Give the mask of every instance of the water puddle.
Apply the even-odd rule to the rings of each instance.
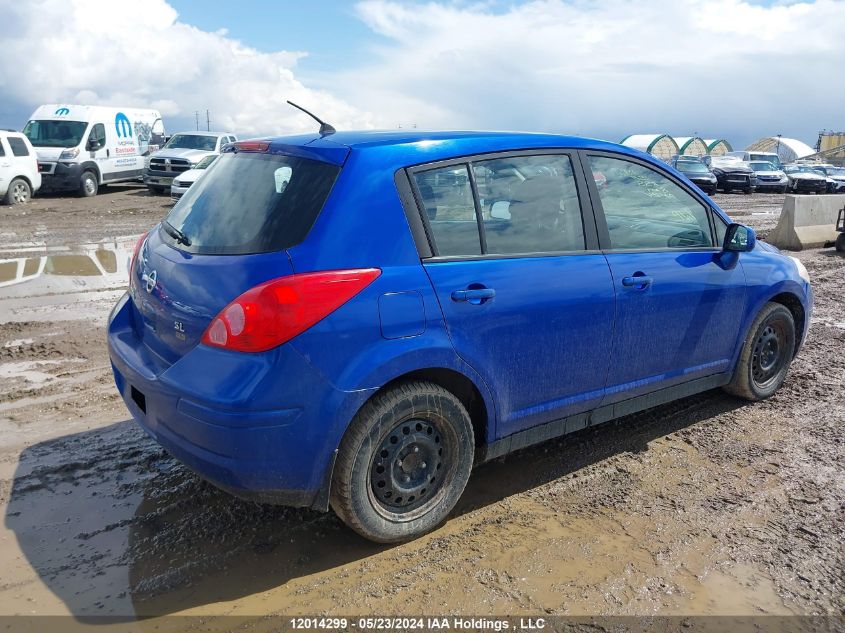
[[[99,242],[60,246],[41,244],[20,244],[0,250],[0,322],[32,320],[103,319],[108,312],[107,306],[115,301],[128,283],[128,268],[138,236],[113,237]]]

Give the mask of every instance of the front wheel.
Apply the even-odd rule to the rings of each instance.
[[[98,183],[96,175],[90,171],[85,171],[82,175],[80,181],[79,195],[82,197],[91,197],[97,195],[98,189]]]
[[[835,241],[835,248],[837,252],[845,252],[845,233],[840,233],[837,237]]]
[[[334,472],[330,497],[333,509],[348,526],[366,538],[381,543],[392,543],[412,539],[429,531],[441,523],[456,504],[468,481],[474,458],[474,436],[470,417],[460,400],[444,388],[429,382],[412,382],[398,386],[379,395],[362,408],[351,423],[340,445]]]
[[[731,382],[723,388],[731,394],[755,401],[766,399],[775,393],[784,381],[793,357],[796,338],[795,323],[791,311],[781,304],[767,303],[754,320],[743,346],[738,363]]]

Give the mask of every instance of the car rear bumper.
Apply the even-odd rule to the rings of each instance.
[[[342,391],[333,387],[288,345],[264,354],[240,354],[199,345],[168,368],[136,337],[129,300],[122,299],[109,321],[108,344],[115,383],[129,411],[142,428],[177,459],[209,482],[235,495],[265,503],[325,508],[334,454],[347,423],[367,393]]]

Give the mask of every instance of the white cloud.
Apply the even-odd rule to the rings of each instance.
[[[495,2],[410,2],[367,0],[356,4],[356,14],[371,29],[368,63],[303,78],[298,63],[307,52],[260,52],[228,36],[225,30],[206,32],[182,22],[166,0],[0,0],[0,42],[0,114],[9,111],[8,102],[27,108],[56,101],[156,107],[174,120],[193,121],[193,111],[210,108],[215,129],[232,129],[244,135],[314,131],[314,123],[285,104],[287,98],[313,109],[338,128],[389,127],[518,129],[586,134],[617,140],[628,133],[649,132],[726,137],[739,146],[767,133],[795,136],[812,144],[819,128],[842,127],[843,81],[845,2],[831,0],[762,6],[734,0],[539,0],[510,4]]]
[[[55,102],[157,107],[166,116],[193,119],[193,111],[210,109],[215,129],[235,130],[243,135],[315,131],[315,123],[286,104],[286,98],[313,108],[338,127],[356,128],[371,127],[373,117],[331,94],[306,87],[295,75],[297,61],[306,54],[299,52],[262,53],[226,36],[225,30],[209,33],[178,21],[177,12],[163,0],[26,0],[0,0],[0,39],[4,53],[0,58],[0,99],[30,106]]]
[[[398,123],[432,127],[455,127],[547,130],[599,135],[615,140],[630,132],[665,132],[681,135],[725,136],[746,141],[765,134],[797,135],[812,143],[819,128],[843,125],[841,104],[845,93],[841,80],[845,46],[840,29],[845,22],[845,3],[828,0],[765,7],[732,0],[637,1],[539,0],[497,9],[495,4],[438,3],[412,4],[381,0],[367,0],[357,5],[357,13],[382,40],[372,63],[340,78],[341,93],[359,105]]]

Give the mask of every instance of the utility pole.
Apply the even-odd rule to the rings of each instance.
[[[196,130],[199,131],[199,110],[196,110],[195,112],[195,116]]]
[[[779,151],[780,147],[780,142],[782,135],[783,134],[778,134],[777,137],[777,145],[776,154],[778,155],[778,159],[780,159]]]
[[[207,131],[210,131],[210,112],[207,108],[206,110],[206,117]]]

